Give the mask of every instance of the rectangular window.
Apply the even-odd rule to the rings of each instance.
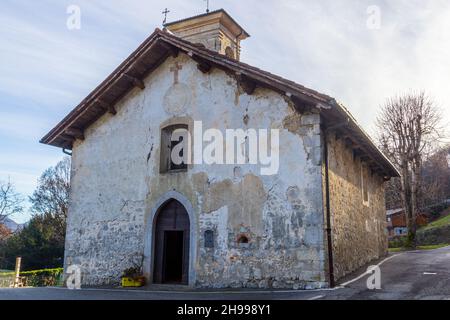
[[[174,126],[169,126],[161,130],[161,143],[160,166],[160,172],[164,173],[172,171],[174,172],[187,170],[188,136],[188,125],[172,125]]]

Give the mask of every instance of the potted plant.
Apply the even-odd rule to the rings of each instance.
[[[121,277],[122,283],[122,287],[141,287],[145,285],[145,278],[142,274],[141,269],[142,268],[138,266],[134,266],[124,270],[122,278]]]

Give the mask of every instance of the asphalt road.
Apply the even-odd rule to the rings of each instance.
[[[175,291],[109,288],[86,288],[79,290],[69,290],[65,288],[24,288],[14,289],[4,288],[0,289],[0,300],[151,300],[270,300],[317,300],[336,299],[340,300],[375,299],[387,300],[406,299],[427,299],[450,300],[450,247],[435,250],[406,252],[394,255],[380,262],[381,280],[381,289],[371,290],[367,288],[367,280],[369,276],[362,270],[351,278],[344,279],[345,286],[327,290],[295,291],[228,290],[214,291]]]
[[[346,288],[334,291],[325,298],[328,299],[363,299],[368,300],[372,299],[389,300],[407,299],[410,300],[450,300],[450,247],[446,247],[440,249],[425,251],[414,251],[397,254],[384,263],[380,266],[381,274],[381,290],[368,290],[366,284],[368,276],[348,285]]]

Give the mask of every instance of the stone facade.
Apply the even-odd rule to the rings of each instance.
[[[344,139],[337,139],[335,135],[331,134],[327,138],[328,152],[331,220],[334,268],[335,279],[339,279],[357,269],[372,260],[382,257],[387,254],[387,238],[384,184],[383,177],[371,172],[359,157],[354,157],[353,150],[345,145]],[[364,178],[367,184],[368,201],[364,201],[362,186]]]
[[[68,218],[65,258],[65,266],[75,264],[81,267],[83,285],[118,284],[123,270],[136,264],[142,265],[146,276],[151,281],[152,256],[151,243],[154,214],[165,199],[177,194],[189,212],[191,227],[189,285],[200,287],[315,288],[327,286],[322,179],[322,153],[319,114],[299,114],[286,97],[268,89],[257,88],[251,96],[241,91],[234,77],[217,68],[204,75],[189,56],[181,54],[176,58],[169,58],[144,80],[146,89],[135,88],[117,103],[115,117],[107,113],[85,130],[85,141],[77,140],[73,146],[72,169],[72,185]],[[278,175],[262,176],[257,165],[190,165],[186,172],[160,173],[161,128],[169,124],[187,124],[192,131],[192,121],[202,121],[204,128],[215,128],[224,132],[228,128],[271,128],[280,130],[280,163]],[[336,248],[344,263],[349,254],[341,243],[348,240],[340,237],[353,236],[342,229],[340,221],[336,218]],[[373,248],[364,256],[364,249],[348,263],[337,264],[345,270],[359,263],[355,259],[360,258],[365,261],[381,253]],[[204,247],[205,230],[212,230],[214,234],[214,247]],[[244,245],[238,243],[237,239],[244,234],[250,241]],[[378,217],[378,211],[372,210],[366,219]],[[378,194],[382,194],[382,186],[373,184]],[[351,217],[360,213],[356,207]],[[333,202],[344,205],[337,197]],[[368,220],[371,227],[374,219]],[[372,246],[369,240],[363,243]]]

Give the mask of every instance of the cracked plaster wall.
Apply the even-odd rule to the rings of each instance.
[[[144,81],[146,86],[144,90],[135,88],[116,105],[117,116],[106,114],[86,130],[84,142],[77,141],[73,147],[72,170],[72,184],[66,241],[65,266],[76,264],[82,266],[83,285],[117,284],[124,269],[149,259],[144,252],[145,226],[156,201],[171,189],[181,193],[192,203],[198,232],[194,240],[197,252],[195,286],[203,287],[316,288],[326,286],[322,196],[320,128],[320,118],[318,114],[298,115],[284,97],[267,89],[257,88],[253,95],[247,95],[239,89],[234,78],[215,68],[208,74],[202,74],[188,56],[181,54],[177,59],[169,58]],[[258,165],[190,165],[187,172],[159,174],[160,128],[162,123],[176,122],[176,119],[202,120],[204,128],[217,128],[224,133],[226,128],[280,129],[280,166],[278,175],[261,176]],[[214,230],[214,248],[205,248],[203,235],[206,230]],[[172,70],[175,60],[181,67],[176,85]],[[250,243],[238,245],[237,238],[246,234]]]

